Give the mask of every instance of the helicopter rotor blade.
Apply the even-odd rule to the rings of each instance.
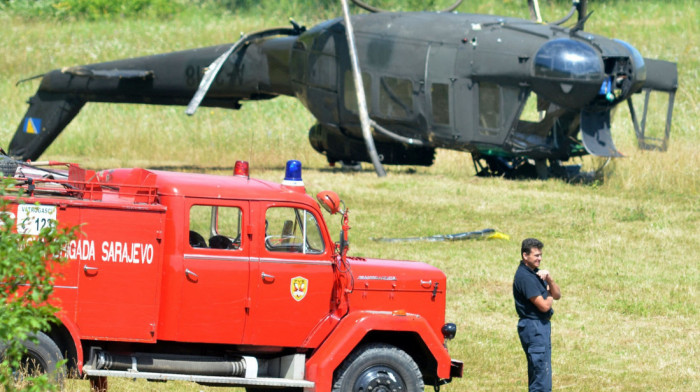
[[[542,20],[539,7],[538,0],[528,0],[528,4],[530,11],[531,19],[537,23],[541,23],[543,21]]]
[[[460,6],[463,1],[464,0],[458,0],[450,6],[442,10],[438,11],[439,12],[451,12],[455,10],[456,8]]]
[[[582,139],[585,149],[592,155],[608,157],[623,157],[624,155],[619,152],[615,146],[612,140],[610,128],[610,110],[598,111],[588,111],[584,109],[581,112],[581,129]]]
[[[248,39],[247,35],[243,34],[240,39],[225,52],[217,58],[208,66],[197,90],[186,108],[185,113],[190,116],[194,114],[204,98],[212,83],[218,74],[221,68],[228,57]]]
[[[552,22],[551,23],[551,24],[556,25],[561,25],[566,22],[573,16],[576,11],[576,6],[572,6],[572,7],[566,16],[556,21]]]
[[[378,177],[385,177],[386,173],[380,161],[372,136],[370,128],[370,121],[367,108],[365,96],[364,87],[360,70],[354,38],[354,33],[350,17],[347,0],[341,0],[346,27],[345,30],[349,48],[352,68],[358,104],[359,113],[363,136],[367,149],[368,154],[374,166]]]
[[[248,34],[241,34],[241,37],[228,50],[218,57],[208,66],[197,90],[188,105],[185,112],[190,116],[194,114],[204,98],[221,69],[226,60],[231,56],[231,54],[250,42],[250,41],[269,36],[282,35],[298,35],[305,31],[305,27],[301,27],[292,21],[293,28],[276,28],[264,30]]]

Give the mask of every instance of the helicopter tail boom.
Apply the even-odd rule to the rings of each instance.
[[[36,160],[79,112],[83,105],[88,102],[126,103],[187,106],[197,90],[204,73],[211,62],[229,49],[230,45],[214,46],[170,53],[53,70],[43,75],[38,91],[29,101],[30,105],[9,146],[9,154],[22,159]],[[239,109],[241,100],[260,100],[273,98],[280,95],[293,95],[289,74],[289,54],[295,37],[283,37],[271,40],[251,40],[229,56],[201,102],[201,106]]]

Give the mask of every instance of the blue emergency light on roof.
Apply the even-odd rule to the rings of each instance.
[[[249,176],[249,163],[246,161],[241,161],[239,160],[235,162],[234,171],[234,176],[250,177]]]
[[[284,178],[283,185],[294,186],[304,186],[301,173],[301,162],[297,160],[289,160],[286,164],[285,176]]]

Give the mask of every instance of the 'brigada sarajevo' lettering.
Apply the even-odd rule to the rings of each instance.
[[[94,241],[82,240],[71,240],[67,247],[64,249],[64,254],[68,259],[86,261],[92,260],[93,262],[95,259],[95,252]]]
[[[101,247],[102,253],[101,260],[107,262],[131,263],[136,264],[151,264],[154,256],[154,249],[152,244],[122,242],[114,241],[104,241]]]
[[[101,247],[101,260],[105,262],[112,262],[138,264],[152,264],[154,255],[154,248],[152,244],[142,243],[134,243],[114,241],[103,241]],[[69,260],[92,261],[96,261],[95,246],[94,240],[71,240],[68,245],[64,248],[61,255]]]

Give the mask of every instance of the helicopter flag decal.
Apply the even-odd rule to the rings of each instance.
[[[41,119],[37,118],[27,117],[25,121],[24,130],[25,133],[38,135],[40,133],[41,127]]]

